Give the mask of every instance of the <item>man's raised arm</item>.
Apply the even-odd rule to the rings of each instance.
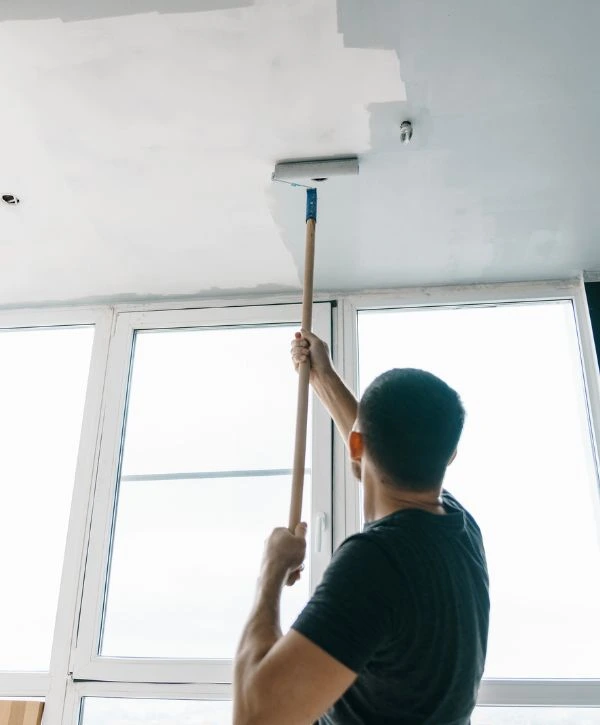
[[[356,398],[343,381],[334,368],[327,344],[315,335],[304,330],[300,333],[296,333],[295,339],[292,343],[292,359],[297,370],[300,364],[308,359],[311,365],[310,382],[315,392],[332,417],[340,434],[347,446],[350,433],[357,417],[358,403]]]

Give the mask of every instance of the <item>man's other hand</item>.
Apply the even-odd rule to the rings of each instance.
[[[287,586],[293,585],[300,577],[306,553],[306,541],[307,523],[299,523],[296,527],[295,532],[291,533],[289,529],[281,527],[274,530],[266,542],[264,562],[266,568],[279,570],[286,578]]]

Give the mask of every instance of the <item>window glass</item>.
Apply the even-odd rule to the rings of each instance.
[[[170,473],[182,471],[220,471],[291,468],[290,453],[293,449],[296,402],[296,380],[290,360],[289,347],[297,325],[211,328],[137,332],[135,344],[135,359],[131,383],[126,435],[122,469],[123,475],[147,473]]]
[[[600,725],[600,709],[588,708],[516,707],[477,707],[471,718],[472,725]]]
[[[2,594],[0,598],[0,670],[45,671],[49,665],[67,529],[93,340],[93,327],[62,327],[0,331],[0,509],[3,515],[0,530],[0,550],[2,554]]]
[[[424,368],[439,376],[461,393],[468,415],[457,459],[448,470],[445,485],[476,516],[484,536],[490,573],[492,610],[486,676],[511,678],[594,677],[599,676],[600,620],[597,615],[600,604],[600,558],[597,522],[598,494],[574,315],[570,301],[474,307],[364,311],[359,313],[360,386],[362,390],[379,373],[393,367]]]
[[[297,383],[288,352],[296,326],[282,325],[245,328],[193,329],[139,334],[136,341],[126,433],[123,472],[121,476],[101,655],[166,658],[231,658],[252,605],[265,538],[275,526],[287,526],[290,495]],[[298,583],[283,591],[282,626],[288,628],[308,597],[309,566]],[[304,520],[310,511],[311,478],[305,480]]]
[[[102,650],[102,655],[177,658],[229,658],[233,656],[243,626],[252,606],[265,537],[275,525],[287,525],[291,477],[267,476],[192,480],[139,481],[122,484]],[[282,628],[288,628],[308,597],[308,570],[298,583],[284,590],[282,600]],[[310,488],[310,478],[304,484]]]
[[[230,725],[232,717],[232,705],[230,701],[142,699],[106,698],[88,698],[84,699],[82,711],[81,725],[137,725],[142,722],[146,725]]]

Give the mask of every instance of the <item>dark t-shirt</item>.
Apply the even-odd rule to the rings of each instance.
[[[292,627],[359,675],[357,680],[319,721],[319,725],[468,725],[482,675],[486,651],[489,615],[488,577],[481,533],[474,519],[451,495],[443,491],[443,501],[446,515],[436,515],[418,509],[402,510],[366,525],[363,532],[347,538],[336,551],[320,585]]]

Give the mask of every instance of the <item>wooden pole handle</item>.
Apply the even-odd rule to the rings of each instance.
[[[289,520],[289,528],[292,533],[301,519],[304,479],[308,415],[309,393],[310,365],[308,361],[299,366],[296,428],[292,486]],[[302,328],[308,331],[312,330],[312,315],[314,272],[316,218],[308,218],[306,224],[306,235],[305,258],[302,312]]]

